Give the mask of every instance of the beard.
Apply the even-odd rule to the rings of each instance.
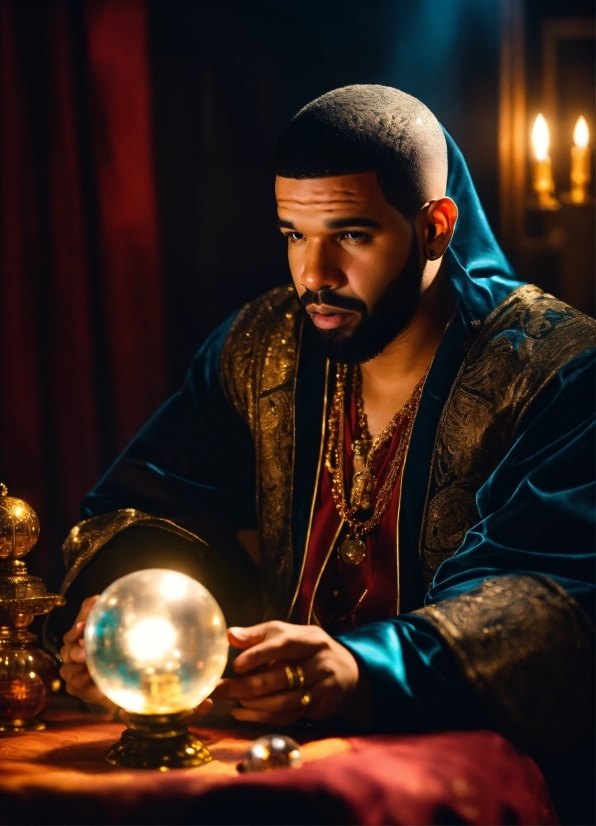
[[[300,298],[304,307],[314,303],[324,303],[340,309],[361,311],[362,318],[351,332],[346,332],[340,328],[336,330],[321,330],[315,327],[322,340],[328,356],[331,360],[347,364],[365,363],[378,355],[408,326],[420,303],[421,297],[422,271],[420,264],[417,238],[414,232],[411,252],[401,272],[391,283],[369,311],[365,303],[359,299],[336,294],[331,289],[324,289],[315,294],[307,290]]]

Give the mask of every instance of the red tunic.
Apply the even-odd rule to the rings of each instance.
[[[301,624],[318,623],[328,632],[334,634],[350,630],[360,625],[394,616],[399,611],[399,566],[397,542],[397,528],[401,483],[401,469],[396,481],[392,497],[379,525],[363,538],[367,547],[366,558],[358,565],[348,565],[341,559],[338,550],[348,531],[332,501],[332,475],[324,465],[321,470],[301,586],[292,620]],[[345,420],[344,449],[345,484],[348,497],[353,473],[352,441],[358,436],[356,403],[350,391]],[[375,496],[385,480],[391,461],[401,441],[407,422],[403,420],[396,430],[390,444],[379,449],[376,461],[377,478],[375,489]]]

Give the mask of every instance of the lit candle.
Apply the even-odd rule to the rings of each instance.
[[[587,199],[586,189],[591,177],[590,172],[590,160],[589,131],[586,119],[582,116],[580,116],[575,126],[573,137],[574,144],[571,148],[571,201],[578,204],[585,203]]]
[[[534,154],[533,177],[533,188],[538,198],[539,206],[543,209],[553,209],[557,204],[554,194],[554,181],[553,181],[551,160],[548,152],[549,148],[550,138],[548,125],[543,115],[539,114],[535,120],[532,132],[532,143]]]

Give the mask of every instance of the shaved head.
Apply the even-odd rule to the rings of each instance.
[[[447,176],[447,151],[445,137],[438,121],[426,106],[415,98],[394,88],[377,85],[353,85],[334,90],[309,103],[291,120],[280,138],[274,157],[274,173],[281,177],[299,179],[331,177],[374,170],[386,200],[410,220],[425,202],[445,196]]]

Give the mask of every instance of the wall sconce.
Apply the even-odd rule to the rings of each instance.
[[[555,196],[555,186],[553,176],[551,159],[549,154],[550,134],[548,124],[541,112],[534,121],[531,140],[533,159],[532,187],[536,197],[538,210],[554,211],[560,209],[561,203]],[[587,191],[591,178],[591,152],[589,144],[589,130],[587,121],[583,115],[578,118],[575,125],[571,150],[570,181],[570,192],[561,194],[562,199],[566,204],[584,205],[591,201]]]
[[[591,178],[590,169],[589,129],[585,117],[579,116],[574,129],[573,138],[574,144],[571,148],[570,201],[575,204],[584,204],[588,201],[587,188]]]
[[[549,155],[550,134],[548,125],[544,116],[540,113],[536,118],[532,131],[532,147],[534,156],[532,185],[537,198],[539,208],[543,210],[555,210],[560,207],[560,203],[554,196],[554,184],[551,159]]]

